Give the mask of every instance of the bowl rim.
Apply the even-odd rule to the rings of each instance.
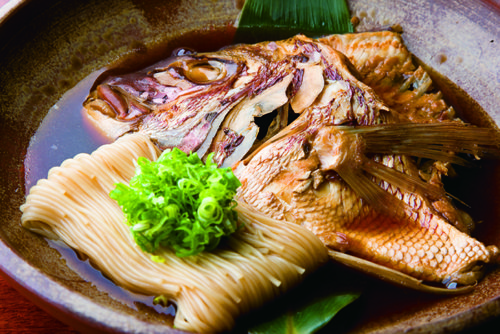
[[[0,237],[0,275],[14,288],[22,295],[51,315],[61,321],[82,332],[103,333],[115,332],[126,333],[134,333],[138,331],[152,333],[186,333],[166,326],[141,320],[135,317],[103,306],[93,301],[87,297],[61,285],[43,273],[24,259]],[[421,332],[431,331],[437,333],[470,328],[500,315],[500,296],[497,296],[472,309],[435,321],[428,321],[424,324],[411,330]],[[0,7],[0,27],[14,15],[32,0],[9,0]],[[500,11],[500,2],[495,1],[483,0],[485,4],[493,6]],[[32,287],[41,286],[47,287],[42,293]]]

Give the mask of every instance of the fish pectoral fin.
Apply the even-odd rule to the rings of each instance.
[[[405,217],[408,210],[407,204],[397,197],[391,194],[375,183],[373,179],[366,175],[363,170],[346,166],[340,166],[336,171],[345,182],[350,186],[353,191],[370,205],[374,209],[396,219],[400,219]]]
[[[434,201],[440,199],[447,194],[443,188],[433,184],[430,184],[417,177],[400,172],[395,169],[386,166],[380,163],[378,163],[370,159],[365,159],[365,160],[362,166],[363,170],[373,176],[409,193],[417,193]]]
[[[455,122],[443,122],[441,123],[419,124],[415,123],[403,124],[390,124],[371,126],[347,127],[343,130],[362,136],[366,143],[365,153],[394,154],[418,157],[464,165],[469,165],[468,161],[455,154],[462,153],[473,155],[478,159],[482,157],[500,157],[500,135],[496,130],[489,128],[482,128]]]
[[[403,219],[410,208],[401,199],[387,191],[375,182],[385,181],[390,183],[397,178],[399,184],[403,184],[408,188],[424,188],[424,185],[411,178],[411,182],[400,181],[398,178],[400,173],[385,166],[379,166],[375,162],[371,163],[364,153],[366,144],[364,138],[358,134],[351,132],[347,127],[322,127],[316,134],[312,145],[320,162],[320,167],[323,172],[331,170],[337,172],[340,177],[348,184],[355,193],[365,201],[374,209],[391,217],[398,219]],[[380,180],[376,180],[368,174],[370,174]]]
[[[313,146],[318,156],[322,170],[335,170],[354,192],[376,210],[396,219],[405,219],[409,212],[414,211],[403,200],[401,190],[410,193],[417,193],[433,202],[447,195],[442,187],[428,183],[416,176],[409,175],[374,161],[366,156],[366,151],[372,152],[367,148],[370,144],[371,137],[366,138],[365,133],[372,134],[371,127],[350,127],[341,126],[337,127],[325,127],[319,130],[314,139]],[[389,191],[384,188],[392,188],[394,191]],[[367,131],[358,131],[362,129]]]

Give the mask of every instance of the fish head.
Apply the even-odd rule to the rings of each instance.
[[[149,137],[162,149],[176,147],[186,152],[195,152],[206,159],[210,153],[214,153],[214,161],[221,166],[232,166],[269,139],[291,124],[294,118],[287,110],[292,110],[297,116],[316,107],[321,118],[327,117],[334,118],[336,123],[355,122],[360,124],[376,118],[375,98],[363,95],[357,80],[345,65],[345,59],[336,51],[307,37],[299,35],[284,41],[259,43],[252,45],[234,45],[215,52],[202,53],[188,52],[177,52],[171,57],[145,69],[130,74],[110,76],[97,84],[85,104],[88,115],[112,140],[131,132],[139,132]],[[345,101],[344,113],[328,116],[329,105]]]
[[[152,139],[162,149],[177,147],[186,152],[195,151],[201,156],[217,151],[217,161],[220,166],[231,155],[233,163],[243,157],[252,147],[260,130],[254,120],[275,110],[288,103],[292,95],[297,95],[295,106],[303,109],[314,94],[298,94],[298,82],[309,82],[312,74],[318,77],[318,84],[314,89],[316,96],[322,88],[323,76],[317,67],[311,71],[301,67],[311,59],[317,62],[320,55],[307,57],[295,48],[293,43],[280,43],[271,42],[252,45],[236,45],[214,52],[201,53],[178,51],[168,58],[137,72],[120,75],[110,75],[97,82],[84,104],[87,114],[94,124],[113,140],[127,133],[140,132]],[[287,117],[282,112],[277,130],[284,128]]]
[[[219,149],[219,164],[236,150],[234,162],[242,157],[252,146],[257,136],[258,128],[254,122],[254,118],[263,116],[286,104],[289,100],[289,87],[295,78],[294,74],[297,70],[293,65],[298,60],[290,58],[290,54],[277,51],[276,43],[267,43],[259,45],[235,45],[216,52],[202,53],[176,53],[171,57],[147,68],[136,72],[123,75],[110,75],[95,85],[84,106],[90,119],[109,137],[114,140],[127,133],[141,132],[156,142],[161,149],[176,147],[186,152],[195,151],[202,156]]]
[[[222,89],[236,79],[238,74],[245,66],[240,62],[209,55],[199,55],[193,52],[177,51],[169,58],[139,71],[123,75],[109,75],[98,83],[94,84],[94,88],[85,102],[84,106],[89,116],[111,139],[115,139],[128,132],[137,132],[146,121],[161,113],[171,111],[170,116],[174,117],[176,101],[188,98],[193,95],[204,96],[208,99],[216,91]],[[168,117],[164,117],[164,121],[168,121]],[[182,112],[178,109],[177,114]]]

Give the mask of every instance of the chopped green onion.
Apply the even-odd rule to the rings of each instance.
[[[153,299],[153,304],[156,305],[160,305],[166,307],[168,304],[168,298],[164,295],[159,295]]]
[[[220,239],[235,232],[238,228],[237,215],[234,209],[236,203],[233,198],[237,189],[241,184],[229,168],[219,168],[212,160],[212,153],[208,157],[205,165],[196,153],[188,155],[177,148],[163,152],[157,161],[152,162],[145,158],[139,158],[136,174],[130,181],[129,186],[119,182],[109,195],[121,206],[132,235],[143,251],[153,253],[160,247],[167,247],[174,250],[179,257],[195,255],[205,250],[212,250],[220,243]],[[161,258],[153,254],[153,261],[161,262]]]

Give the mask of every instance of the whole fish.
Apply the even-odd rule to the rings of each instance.
[[[218,165],[230,165],[242,183],[237,197],[268,216],[303,225],[317,235],[326,246],[421,280],[445,283],[449,286],[474,284],[482,275],[481,264],[498,261],[498,247],[485,245],[468,235],[473,226],[471,217],[455,208],[443,188],[441,176],[447,173],[450,163],[467,163],[455,153],[465,153],[478,157],[491,153],[498,155],[499,135],[493,130],[468,126],[455,117],[453,109],[444,102],[440,93],[431,91],[432,81],[422,68],[413,65],[410,55],[396,33],[385,32],[334,36],[313,40],[300,35],[285,41],[233,46],[211,53],[176,53],[173,57],[137,73],[109,77],[101,82],[85,103],[88,113],[104,131],[114,138],[129,132],[140,132],[147,135],[162,148],[177,146],[185,151],[197,151],[201,157],[213,151]],[[263,116],[272,118],[265,134],[259,136],[258,118]],[[423,158],[431,163],[421,165],[411,157]]]

